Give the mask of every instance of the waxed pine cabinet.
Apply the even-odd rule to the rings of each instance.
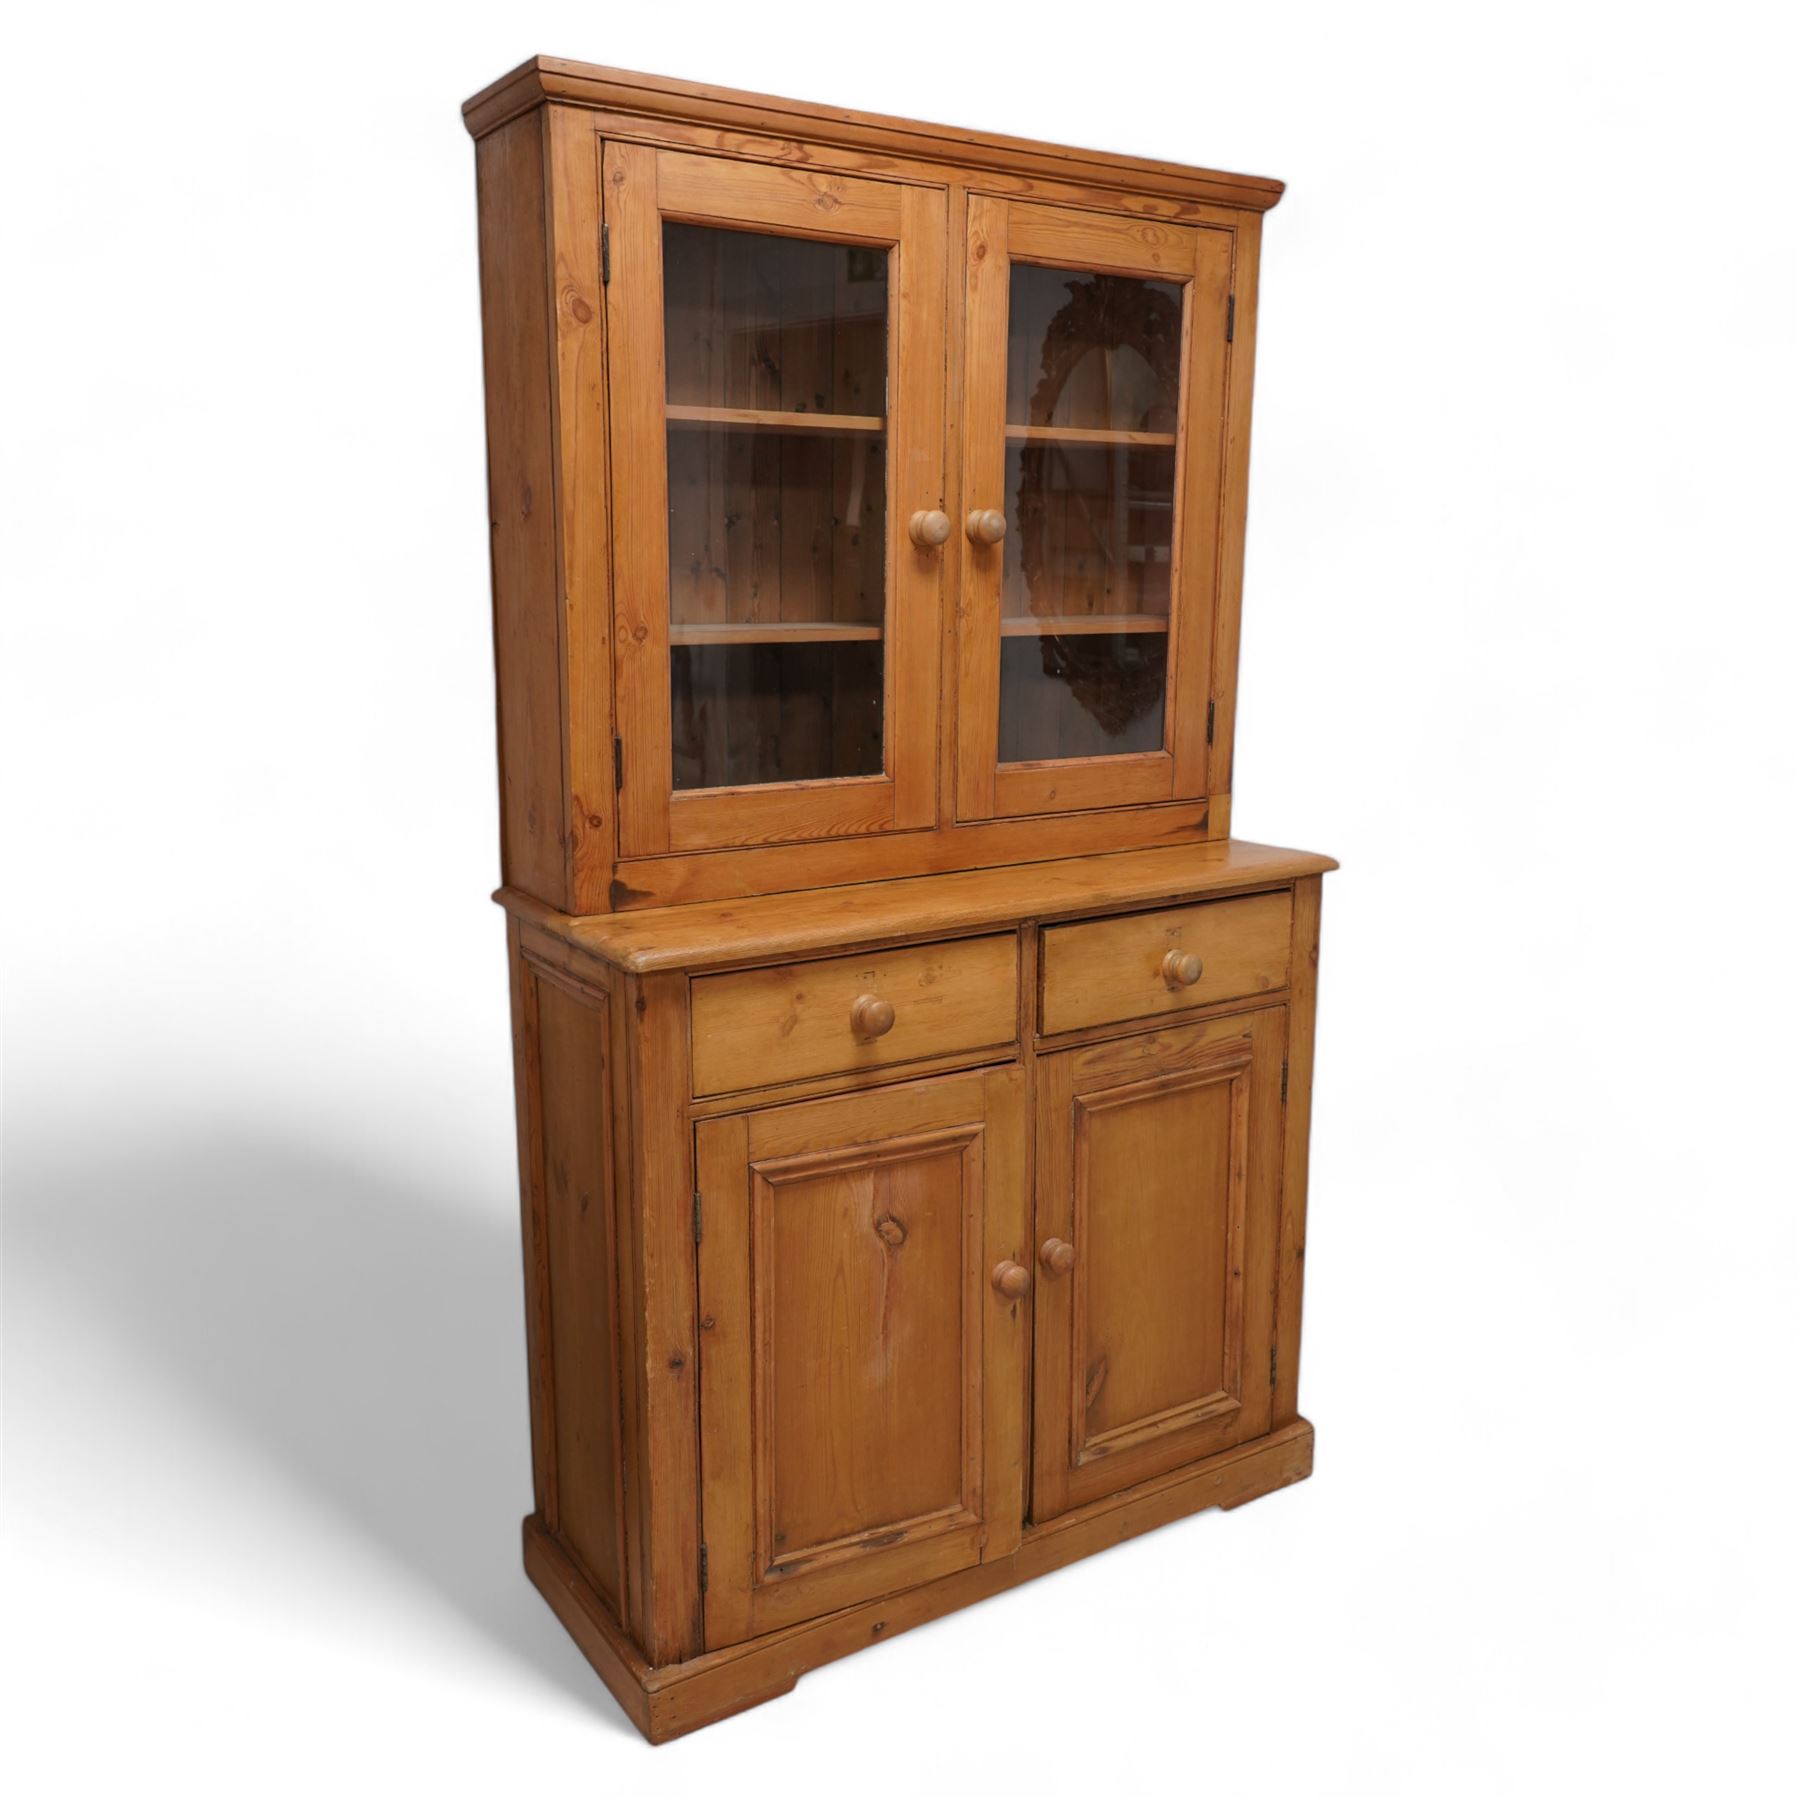
[[[1199,1508],[1236,1506],[1308,1475],[1313,1431],[1297,1410],[1320,886],[1331,859],[1231,838],[1230,811],[1259,236],[1279,182],[896,120],[539,57],[466,103],[476,145],[504,879],[512,994],[534,1503],[525,1525],[525,1568],[638,1728],[657,1742],[783,1692],[807,1669]]]

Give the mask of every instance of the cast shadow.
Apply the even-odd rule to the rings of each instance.
[[[230,1129],[217,1136],[158,1148],[69,1154],[14,1188],[7,1216],[8,1278],[49,1280],[82,1329],[109,1336],[314,1503],[449,1605],[474,1631],[604,1724],[633,1729],[521,1572],[518,1526],[531,1501],[517,1217],[468,1193],[444,1193],[324,1150]]]

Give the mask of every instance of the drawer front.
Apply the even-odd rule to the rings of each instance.
[[[1276,990],[1286,985],[1290,952],[1291,895],[1286,891],[1047,928],[1043,934],[1040,1030],[1048,1035],[1137,1018],[1156,1018],[1227,1000]]]
[[[1008,934],[696,978],[691,988],[694,1092],[703,1096],[1013,1044],[1019,1026],[1017,937]]]

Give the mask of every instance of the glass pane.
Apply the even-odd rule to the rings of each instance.
[[[673,783],[676,790],[873,775],[883,770],[888,259],[883,250],[667,222],[664,231]]]
[[[1155,751],[1163,746],[1171,579],[1183,294],[1180,284],[1015,263],[1010,286],[1005,485],[1009,530],[1004,542],[999,757],[1008,762]]]

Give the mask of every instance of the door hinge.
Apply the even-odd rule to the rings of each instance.
[[[1277,1382],[1278,1348],[1272,1345],[1269,1360],[1269,1385],[1273,1388]]]
[[[699,1578],[700,1590],[703,1594],[707,1591],[709,1577],[708,1560],[708,1547],[704,1542],[700,1545],[699,1556]]]
[[[615,771],[615,791],[621,791],[623,786],[623,762],[622,739],[616,736],[613,743],[613,756]]]
[[[693,1240],[697,1245],[702,1239],[702,1193],[696,1189],[692,1197],[692,1230]]]
[[[1216,702],[1210,699],[1207,708],[1206,733],[1206,742],[1209,747],[1213,745],[1215,724]]]
[[[603,286],[610,283],[611,266],[610,245],[610,223],[603,223],[601,229],[601,270]]]
[[[1234,341],[1235,325],[1235,293],[1228,295],[1225,341],[1229,344]]]
[[[1285,1057],[1282,1064],[1281,1083],[1281,1100],[1284,1105],[1288,1098],[1289,1076],[1289,1062]]]

